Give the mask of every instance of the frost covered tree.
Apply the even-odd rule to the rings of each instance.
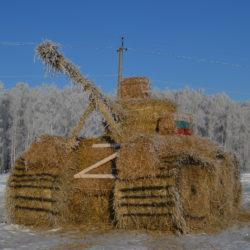
[[[4,163],[3,146],[3,118],[4,117],[0,116],[0,174],[4,172]],[[3,84],[0,84],[0,108],[2,107],[2,103],[4,94],[4,88]],[[0,113],[1,115],[1,111]]]
[[[20,83],[8,91],[0,84],[0,163],[0,171],[7,171],[15,161],[29,146],[35,138],[43,134],[48,134],[64,136],[69,136],[73,128],[78,121],[88,103],[88,97],[86,93],[82,91],[80,87],[75,86],[67,87],[60,89],[56,86],[44,85],[38,87],[32,88],[26,84]],[[199,135],[209,138],[216,141],[228,151],[234,152],[240,161],[242,169],[246,171],[250,171],[250,125],[250,102],[242,103],[235,102],[229,98],[226,94],[218,94],[210,96],[206,96],[202,91],[196,91],[189,89],[185,89],[180,91],[167,91],[159,93],[155,92],[154,95],[159,98],[167,98],[172,100],[177,103],[179,111],[182,112],[193,114],[195,118],[195,132]],[[86,137],[98,136],[103,133],[103,129],[102,125],[103,119],[99,113],[94,112],[87,122],[86,126],[81,132],[81,136]]]
[[[204,137],[207,137],[217,142],[227,150],[236,154],[241,164],[242,170],[250,171],[250,126],[249,128],[250,120],[250,103],[240,103],[232,101],[225,93],[208,96],[204,95],[202,91],[196,91],[189,89],[184,89],[183,91],[156,93],[156,96],[163,98],[168,98],[176,102],[180,111],[189,113],[193,115],[195,119],[195,129],[198,134]]]
[[[84,110],[87,106],[88,98],[87,94],[82,91],[80,87],[68,87],[64,89],[60,89],[54,86],[44,85],[34,88],[30,88],[26,83],[20,83],[8,91],[4,90],[3,85],[1,88],[1,94],[0,99],[1,103],[0,110],[0,131],[0,142],[3,146],[2,158],[4,162],[3,164],[5,169],[9,169],[11,165],[13,165],[15,161],[29,146],[35,138],[43,134],[47,134],[65,136],[69,136],[72,129],[78,121]],[[81,132],[81,136],[95,136],[100,134],[102,117],[97,113],[93,113],[89,119],[85,130]]]
[[[1,163],[2,161],[1,172],[9,171],[11,163],[10,157],[11,155],[11,139],[10,141],[11,136],[10,127],[11,129],[11,125],[10,104],[10,99],[8,93],[4,90],[3,86],[1,86],[0,103],[0,110],[1,130],[1,143],[2,147],[1,154]]]
[[[13,165],[17,157],[19,157],[22,152],[26,149],[27,145],[27,123],[25,115],[25,111],[27,108],[29,97],[29,88],[27,84],[21,83],[15,86],[9,93],[10,105],[10,109],[9,111],[12,117],[11,132],[11,165]]]

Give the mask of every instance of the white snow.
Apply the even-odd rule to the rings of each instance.
[[[244,173],[241,178],[241,182],[243,183],[248,182],[250,182],[250,173]]]
[[[250,210],[250,173],[246,173],[244,174],[243,174],[241,179],[243,190],[243,205],[245,208],[249,208]]]
[[[40,249],[48,250],[53,249],[67,250],[68,249],[94,249],[101,250],[105,249],[114,250],[124,249],[128,250],[169,249],[216,249],[241,250],[250,249],[250,224],[239,224],[229,229],[213,235],[202,234],[196,235],[172,236],[163,234],[151,234],[132,232],[117,231],[106,233],[96,232],[83,235],[75,232],[61,233],[59,229],[54,229],[41,233],[36,232],[24,227],[5,223],[4,213],[4,192],[8,175],[0,175],[0,249],[10,250],[27,249],[33,250]],[[243,196],[244,206],[250,208],[250,173],[242,175]]]
[[[3,174],[1,175],[0,173],[0,223],[4,222],[6,219],[5,220],[4,209],[4,197],[6,184],[8,176],[7,174]],[[1,247],[1,242],[0,245]]]
[[[0,173],[0,196],[2,192],[3,193],[5,189],[8,176],[8,174],[3,174],[1,175]]]

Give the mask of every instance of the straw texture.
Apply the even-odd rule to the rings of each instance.
[[[31,145],[30,149],[17,161],[8,181],[7,200],[7,208],[11,222],[38,227],[53,226],[74,224],[93,225],[107,225],[111,224],[112,216],[112,198],[114,183],[114,179],[73,179],[74,175],[98,161],[108,156],[114,152],[114,148],[101,148],[95,149],[91,147],[93,143],[106,142],[102,138],[96,139],[80,140],[77,147],[72,151],[68,152],[66,147],[67,143],[64,138],[48,136],[43,136]],[[101,173],[114,174],[114,161],[110,161],[97,169],[91,171],[90,174]]]
[[[127,77],[129,78],[124,78],[121,83],[121,85],[118,93],[120,98],[123,99],[128,99],[137,98],[135,99],[142,98],[149,98],[151,94],[151,88],[149,79],[145,77]]]
[[[152,229],[163,230],[182,233],[189,232],[212,231],[228,226],[236,217],[238,209],[240,205],[241,189],[239,175],[239,166],[236,160],[229,154],[224,153],[211,141],[192,136],[187,137],[174,135],[163,136],[159,135],[142,135],[123,145],[120,152],[120,157],[117,162],[117,168],[119,179],[115,185],[115,205],[116,217],[119,227],[125,229]]]

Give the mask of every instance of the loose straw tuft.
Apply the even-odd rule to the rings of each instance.
[[[45,64],[48,67],[52,70],[56,72],[62,72],[63,70],[63,66],[62,61],[63,63],[63,57],[58,50],[60,46],[61,45],[52,42],[48,40],[47,40],[37,47],[36,52],[39,58],[43,59],[42,60]]]

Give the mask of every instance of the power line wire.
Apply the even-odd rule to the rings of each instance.
[[[18,42],[4,41],[0,41],[0,46],[33,46],[37,44],[39,43],[29,42]]]
[[[243,65],[236,63],[232,63],[224,61],[208,59],[206,58],[197,58],[192,56],[178,55],[172,52],[164,52],[156,50],[155,51],[138,49],[134,48],[129,48],[130,51],[138,52],[144,54],[149,54],[153,55],[173,57],[179,60],[186,60],[193,61],[197,63],[203,63],[216,64],[238,68],[245,68],[243,69],[250,68],[250,65]],[[96,50],[108,49],[112,49],[116,50],[117,49],[113,46],[93,47],[92,45],[88,45],[84,43],[77,43],[67,44],[67,43],[61,47],[67,47],[71,48],[78,47],[86,47],[90,48],[91,47]],[[51,76],[45,75],[46,76],[36,75],[4,75],[0,77],[0,78],[4,79],[27,78],[31,79],[32,78],[44,78],[51,79]],[[0,41],[0,46],[34,46],[40,44],[37,42],[18,42]],[[106,77],[117,77],[117,74],[91,74],[87,76],[91,78]],[[167,84],[183,86],[187,86],[187,83],[181,83],[171,82],[163,80],[154,79],[154,82],[163,82]],[[227,91],[227,93],[231,93],[243,95],[250,95],[250,93],[243,92]],[[200,88],[208,90],[207,86],[198,86]],[[215,89],[210,88],[211,91]]]
[[[112,46],[93,46],[93,44],[79,43],[66,43],[62,44],[58,43],[58,44],[60,47],[73,48],[81,48],[79,47],[91,48],[95,50],[110,49],[116,50],[116,47]],[[39,42],[20,42],[4,41],[0,41],[0,46],[38,46],[39,44]]]
[[[14,78],[12,79],[19,78],[45,78],[47,79],[52,78],[54,77],[49,75],[45,74],[47,75],[0,75],[0,78],[5,79],[9,79]],[[90,74],[86,75],[88,78],[95,77],[117,77],[117,74]],[[56,75],[56,78],[66,78],[66,76]]]
[[[192,61],[200,64],[201,63],[215,64],[219,65],[228,66],[236,68],[241,68],[245,69],[250,68],[250,65],[244,65],[237,63],[233,63],[219,60],[219,59],[198,58],[191,56],[183,55],[179,55],[175,53],[171,52],[163,52],[155,50],[156,51],[144,50],[132,48],[129,48],[129,50],[137,52],[144,54],[151,55],[165,56],[172,57],[179,60],[183,60]]]
[[[229,66],[235,68],[249,69],[250,65],[228,62],[223,60],[217,59],[202,58],[198,58],[193,56],[181,55],[174,53],[176,52],[167,51],[169,52],[158,50],[144,50],[130,47],[128,51],[137,52],[143,54],[162,56],[165,56],[174,58],[178,60],[181,60],[192,61],[199,64],[204,63],[212,64],[216,65]],[[61,47],[72,48],[76,48],[80,47],[91,48],[95,50],[100,50],[111,49],[115,51],[116,51],[116,47],[110,45],[98,47],[93,46],[93,44],[79,43],[65,43],[64,45],[60,45]],[[0,46],[35,46],[39,44],[39,42],[18,42],[4,41],[0,41]]]

